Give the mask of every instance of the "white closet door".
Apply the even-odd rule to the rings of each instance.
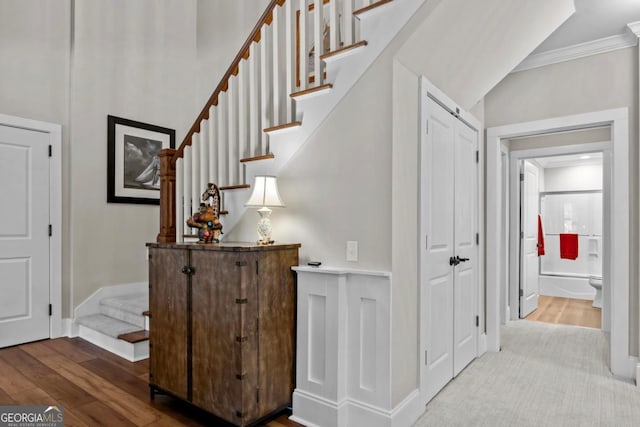
[[[458,120],[455,120],[455,178],[454,182],[455,200],[455,214],[454,229],[455,255],[459,257],[461,261],[454,269],[454,377],[475,358],[477,351],[476,301],[477,285],[478,252],[476,243],[477,183],[477,170],[478,164],[476,160],[477,140],[477,132]]]
[[[421,154],[421,229],[426,239],[425,248],[422,252],[421,301],[422,342],[425,343],[424,368],[422,372],[422,391],[425,401],[429,401],[456,375],[477,356],[477,330],[478,247],[476,242],[478,199],[478,185],[477,162],[478,136],[477,131],[471,128],[428,96],[425,104],[423,120],[424,135]]]
[[[426,236],[425,269],[421,293],[425,299],[425,306],[422,330],[427,334],[423,341],[426,345],[426,358],[423,382],[426,386],[425,394],[428,402],[453,376],[453,301],[454,279],[450,258],[455,254],[453,229],[454,225],[454,156],[455,118],[428,97],[426,109],[427,133],[422,149],[422,187],[421,209]]]
[[[530,162],[524,161],[524,174],[521,193],[522,207],[522,213],[521,224],[522,229],[521,250],[521,286],[520,317],[524,318],[537,308],[539,287],[539,276],[537,248],[538,228],[539,198],[539,172],[537,167]]]
[[[49,338],[49,161],[49,141],[47,133],[0,125],[0,347]]]

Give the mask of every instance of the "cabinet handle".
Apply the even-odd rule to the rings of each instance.
[[[187,266],[184,266],[181,271],[185,274],[187,275],[191,275],[195,274],[195,268]]]

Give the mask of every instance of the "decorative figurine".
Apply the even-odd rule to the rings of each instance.
[[[199,211],[195,213],[187,221],[187,225],[191,227],[198,228],[199,243],[219,243],[219,238],[222,233],[222,225],[219,219],[220,196],[218,188],[215,184],[209,182],[207,190],[202,195],[203,202],[200,205]],[[210,200],[209,204],[203,203]]]

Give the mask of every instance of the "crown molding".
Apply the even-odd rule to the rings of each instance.
[[[630,31],[622,34],[607,37],[566,47],[530,55],[517,66],[512,72],[517,72],[562,62],[634,46],[638,43],[638,35],[640,35],[640,22],[627,25]]]
[[[640,21],[636,21],[636,22],[629,23],[628,22],[627,27],[636,37],[640,37]]]

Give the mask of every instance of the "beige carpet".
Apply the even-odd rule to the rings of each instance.
[[[415,426],[614,426],[640,426],[640,388],[626,381],[614,378],[607,368],[607,338],[600,330],[549,324],[522,320],[510,323],[502,329],[502,351],[498,353],[488,353],[473,362],[455,379],[446,386],[427,406],[425,414],[416,422]]]

